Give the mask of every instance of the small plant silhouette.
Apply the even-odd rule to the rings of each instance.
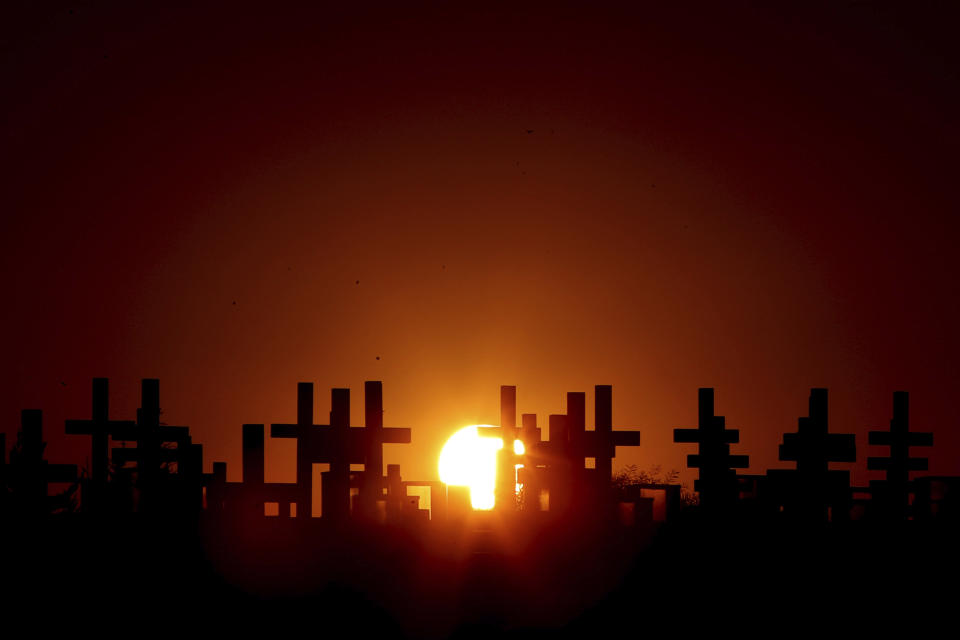
[[[679,470],[673,469],[664,472],[660,464],[652,465],[649,470],[641,470],[638,465],[632,464],[626,466],[621,470],[614,473],[611,482],[615,495],[623,497],[635,489],[651,485],[672,485],[679,484]],[[688,489],[686,485],[681,484],[681,501],[684,506],[691,506],[699,503],[699,498],[696,493]]]

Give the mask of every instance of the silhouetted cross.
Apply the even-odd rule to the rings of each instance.
[[[889,431],[869,431],[868,436],[869,445],[889,447],[890,455],[886,457],[867,457],[867,469],[885,471],[886,481],[871,481],[871,486],[874,490],[874,498],[882,502],[881,496],[886,496],[889,506],[901,515],[905,515],[909,505],[910,484],[908,472],[928,470],[928,460],[924,457],[910,457],[910,446],[924,446],[928,447],[933,445],[933,434],[928,432],[909,432],[909,393],[902,391],[893,393],[893,414]]]
[[[609,486],[612,475],[612,458],[616,456],[616,447],[633,446],[640,446],[640,434],[639,430],[613,430],[612,423],[612,385],[595,385],[595,427],[593,431],[583,431],[583,452],[586,457],[593,457],[595,461],[595,467],[600,489]],[[582,401],[577,406],[581,411],[583,407]],[[568,398],[568,414],[570,410],[570,402]],[[583,420],[578,418],[578,424],[582,424]]]
[[[780,494],[780,502],[802,518],[821,521],[828,518],[832,520],[846,519],[849,515],[851,497],[849,485],[849,470],[829,470],[829,462],[854,462],[856,458],[855,436],[851,434],[833,434],[828,431],[828,393],[826,388],[813,388],[809,398],[809,416],[798,418],[798,432],[784,434],[783,444],[779,446],[779,460],[796,462],[795,470],[771,469],[766,473]]]
[[[121,425],[115,425],[112,434],[114,440],[129,441],[134,439],[137,443],[136,449],[120,448],[113,448],[113,461],[121,465],[130,462],[135,462],[142,499],[142,511],[152,508],[151,502],[157,495],[162,463],[177,462],[179,474],[182,466],[191,454],[191,440],[188,427],[160,425],[159,379],[142,379],[141,384],[141,407],[137,411],[137,420],[135,424],[127,422]],[[168,449],[164,447],[165,443],[177,443],[177,449]]]
[[[700,494],[702,503],[707,509],[737,499],[738,493],[735,469],[748,467],[748,455],[730,455],[730,444],[739,443],[739,430],[725,428],[725,417],[714,415],[714,388],[699,388],[698,393],[698,429],[682,428],[674,429],[674,443],[698,443],[698,453],[688,455],[687,460],[688,467],[700,469],[699,479],[695,481],[695,488]]]
[[[856,458],[855,436],[851,434],[832,434],[828,432],[827,389],[817,388],[811,390],[809,402],[809,416],[798,418],[798,432],[784,434],[784,442],[779,448],[779,459],[783,461],[794,461],[798,472],[812,476],[826,474],[830,462],[855,462]]]
[[[94,378],[92,385],[92,415],[90,420],[65,420],[65,432],[70,435],[91,435],[91,466],[89,492],[84,495],[84,509],[99,509],[102,505],[102,501],[109,472],[109,439],[125,432],[133,434],[136,424],[133,420],[109,420],[109,395],[107,378]]]

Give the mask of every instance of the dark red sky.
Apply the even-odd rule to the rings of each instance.
[[[115,417],[133,417],[140,377],[159,377],[166,421],[191,426],[209,462],[225,458],[238,478],[241,423],[293,420],[296,381],[319,383],[318,419],[327,412],[330,386],[354,388],[354,424],[361,424],[362,380],[383,379],[387,426],[413,427],[413,445],[387,447],[387,462],[401,462],[405,478],[433,477],[442,440],[463,424],[498,421],[499,384],[517,384],[521,412],[562,413],[565,391],[614,384],[614,423],[643,430],[643,446],[616,462],[681,468],[689,447],[671,444],[671,428],[694,424],[697,386],[716,386],[718,409],[740,433],[754,473],[774,465],[782,431],[794,431],[811,386],[830,387],[832,430],[858,433],[860,468],[867,454],[865,432],[889,422],[892,390],[910,390],[913,427],[936,432],[931,472],[960,473],[958,421],[957,151],[960,138],[955,17],[942,4],[897,9],[865,2],[833,3],[831,8],[722,8],[600,5],[485,8],[465,5],[300,9],[182,8],[91,2],[39,9],[18,1],[3,8],[0,106],[3,359],[0,415],[5,433],[15,433],[20,408],[45,408],[51,457],[80,461],[88,441],[62,436],[63,418],[88,416],[90,377],[110,376]],[[291,442],[269,443],[271,478],[293,480]]]

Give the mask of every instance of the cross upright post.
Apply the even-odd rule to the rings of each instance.
[[[384,500],[383,444],[409,444],[411,440],[411,429],[403,427],[384,427],[383,422],[383,402],[382,381],[366,381],[364,389],[365,393],[365,427],[361,428],[350,427],[348,432],[350,463],[360,463],[364,465],[363,480],[360,488],[361,504],[365,505],[363,512],[366,517],[377,517],[377,502]]]
[[[359,500],[363,517],[371,521],[377,518],[377,502],[383,499],[383,444],[384,438],[383,415],[382,381],[366,381],[364,388],[365,416],[365,452],[364,469],[360,491]]]
[[[595,451],[595,469],[601,489],[609,485],[612,474],[612,459],[615,455],[612,427],[612,387],[608,385],[595,385],[595,425],[594,429]]]
[[[330,454],[330,471],[323,473],[322,498],[324,518],[337,522],[342,522],[350,516],[350,460],[349,451],[350,421],[350,405],[349,388],[333,388],[331,392],[330,426],[332,435],[332,450]]]
[[[246,493],[243,501],[244,521],[252,521],[264,515],[264,498],[265,470],[264,449],[265,441],[264,426],[260,424],[243,424],[242,429],[242,477],[243,489]],[[299,515],[299,506],[296,511]]]
[[[568,471],[567,485],[570,505],[579,511],[588,506],[590,502],[588,498],[591,472],[587,471],[585,466],[587,454],[586,441],[585,392],[567,392],[567,414],[566,427],[567,433],[566,464]]]
[[[516,509],[516,456],[514,450],[514,442],[517,438],[516,417],[516,386],[502,385],[500,389],[500,425],[498,434],[503,443],[503,447],[497,452],[496,493],[496,508],[500,511],[512,511]]]
[[[540,450],[546,452],[549,500],[549,511],[556,514],[565,514],[571,506],[571,466],[569,452],[568,428],[569,416],[564,414],[554,414],[549,416],[549,441],[541,443]]]

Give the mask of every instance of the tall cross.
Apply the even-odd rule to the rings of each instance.
[[[830,462],[856,462],[855,438],[854,434],[829,434],[828,417],[828,390],[824,388],[815,388],[811,390],[809,401],[809,416],[798,418],[798,432],[784,434],[784,442],[779,448],[779,460],[784,461],[792,461],[796,463],[797,471],[813,479],[826,473]]]
[[[612,421],[612,385],[595,385],[595,427],[593,431],[585,431],[583,435],[584,451],[585,456],[594,458],[599,490],[605,491],[609,489],[612,476],[612,460],[616,455],[616,447],[635,446],[640,446],[640,432],[636,430],[613,430]]]
[[[585,392],[567,392],[567,456],[571,474],[570,480],[574,498],[583,509],[606,506],[612,475],[612,459],[616,454],[616,446],[640,446],[640,431],[614,431],[612,425],[612,387],[608,385],[595,385],[595,426],[593,430],[586,430]],[[593,458],[594,465],[592,469],[585,469],[586,458]]]
[[[497,435],[504,442],[501,450],[497,452],[496,507],[502,511],[511,511],[516,509],[516,466],[518,459],[514,449],[514,441],[518,439],[519,434],[516,425],[516,386],[508,385],[501,385],[500,390],[500,426]]]
[[[909,428],[909,393],[904,391],[898,391],[893,393],[893,417],[888,431],[869,431],[868,436],[869,445],[889,447],[889,457],[867,457],[867,470],[885,470],[886,480],[881,482],[871,481],[871,485],[874,490],[874,499],[890,510],[891,514],[903,519],[908,513],[911,488],[909,477],[910,471],[925,471],[928,467],[928,460],[924,457],[910,457],[910,446],[922,446],[929,447],[933,445],[933,434],[928,432],[911,432]]]
[[[137,411],[137,419],[134,425],[115,426],[112,436],[114,440],[128,441],[133,439],[138,443],[135,449],[113,448],[113,458],[115,462],[122,465],[128,462],[136,462],[137,482],[141,491],[141,511],[150,511],[158,506],[162,490],[162,463],[177,462],[179,474],[181,465],[186,461],[191,443],[188,427],[160,425],[159,379],[142,379],[141,384],[141,406]],[[171,450],[164,447],[165,443],[177,443],[177,450]]]
[[[94,378],[92,385],[92,415],[90,420],[65,420],[65,432],[69,435],[91,435],[91,467],[88,488],[90,492],[83,495],[84,510],[102,510],[105,506],[104,501],[109,473],[109,441],[111,436],[121,432],[134,430],[136,422],[127,420],[109,420],[109,394],[107,378]]]
[[[317,446],[318,429],[324,425],[313,424],[314,407],[314,394],[313,383],[301,382],[297,386],[297,422],[292,424],[271,424],[270,436],[277,438],[296,438],[296,480],[297,492],[295,509],[298,518],[311,517],[312,463],[311,455]]]
[[[697,429],[683,428],[674,428],[674,443],[698,443],[698,454],[688,454],[687,467],[699,469],[699,479],[695,481],[695,489],[700,493],[701,505],[708,510],[730,505],[738,496],[736,473],[735,469],[748,467],[748,455],[730,455],[730,444],[739,443],[739,430],[725,428],[725,416],[715,416],[714,388],[699,388],[698,393],[698,425]]]
[[[361,512],[365,518],[372,521],[377,519],[378,511],[377,502],[383,499],[383,446],[384,441],[382,381],[365,381],[364,389],[366,444],[364,471],[359,492],[359,500]]]
[[[331,440],[328,450],[330,470],[324,474],[325,478],[322,484],[322,506],[325,517],[338,521],[343,521],[349,517],[350,509],[350,438],[351,434],[350,419],[350,390],[346,388],[333,388],[331,392],[330,430]],[[366,452],[360,441],[361,456],[365,456]]]
[[[829,434],[828,415],[828,390],[824,388],[815,388],[810,391],[809,404],[809,416],[798,418],[798,432],[784,434],[783,444],[779,446],[779,460],[796,462],[796,470],[770,470],[767,475],[780,484],[800,510],[799,516],[822,521],[827,518],[828,508],[834,508],[833,519],[845,519],[849,513],[849,470],[829,470],[829,462],[856,462],[855,434]]]

